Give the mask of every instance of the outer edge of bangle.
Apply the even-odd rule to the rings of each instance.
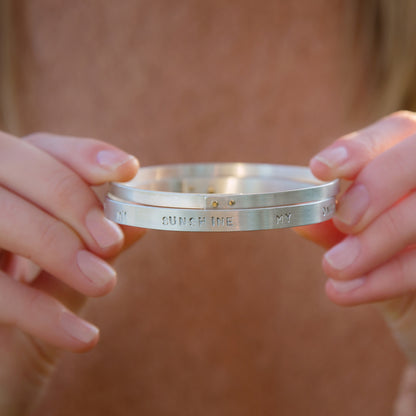
[[[203,210],[193,209],[184,209],[146,206],[120,200],[108,194],[104,204],[104,211],[107,218],[121,224],[143,228],[171,231],[200,232],[219,232],[250,231],[287,228],[318,223],[331,219],[335,212],[336,204],[335,198],[329,198],[322,200],[300,204],[274,207],[226,210],[218,209]]]

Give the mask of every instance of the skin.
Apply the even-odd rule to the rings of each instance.
[[[100,138],[139,156],[143,164],[214,160],[306,164],[310,157],[343,134],[371,122],[365,111],[351,118],[351,91],[357,91],[357,80],[343,71],[346,54],[340,33],[343,2],[252,3],[196,2],[100,2],[26,2],[20,11],[18,76],[19,84],[19,111],[22,135],[44,130]],[[386,415],[395,394],[403,360],[382,324],[369,309],[355,311],[336,308],[323,297],[318,250],[287,231],[215,236],[149,232],[146,241],[123,255],[117,263],[119,286],[108,296],[87,305],[84,314],[102,329],[102,342],[86,357],[65,354],[36,414],[172,414],[236,414],[349,415],[359,409],[363,414]],[[46,201],[55,201],[42,209],[42,218],[60,219],[52,235],[38,229],[46,247],[31,254],[28,235],[15,236],[15,247],[4,247],[5,251],[32,257],[52,270],[35,278],[18,270],[24,261],[7,253],[3,270],[8,274],[9,292],[41,288],[59,301],[23,294],[12,299],[33,299],[52,306],[56,317],[54,329],[41,326],[16,303],[16,320],[6,308],[3,312],[5,324],[14,323],[37,338],[23,336],[16,329],[8,337],[22,347],[16,349],[3,342],[2,377],[6,414],[21,413],[38,398],[55,365],[56,351],[36,341],[41,338],[61,349],[84,351],[97,343],[96,329],[88,342],[79,342],[58,331],[63,304],[76,311],[85,296],[106,295],[115,286],[112,276],[100,287],[94,286],[78,272],[75,256],[79,248],[104,259],[118,255],[123,245],[119,239],[104,250],[88,228],[87,214],[98,205],[88,185],[130,178],[138,165],[131,160],[115,169],[99,168],[96,155],[110,145],[101,142],[42,134],[26,138],[36,156],[38,148],[66,167],[59,180],[55,161],[48,171],[39,158],[30,156],[53,187],[45,186],[41,197],[34,192],[26,197],[33,202],[29,217]],[[379,126],[366,140],[348,140],[348,172],[329,158],[330,168],[320,158],[310,164],[315,174],[323,178],[346,177],[355,180],[392,147],[413,133],[413,115],[405,114],[391,118],[387,137]],[[379,268],[382,256],[374,257],[371,271],[364,255],[360,271],[334,272],[325,261],[324,268],[333,281],[327,284],[327,295],[336,303],[350,305],[383,300],[373,291],[336,292],[334,282],[350,281]],[[328,248],[352,232],[336,221],[298,231]],[[29,191],[16,165],[10,164],[20,181],[8,185],[16,196]],[[412,316],[400,314],[405,303],[401,299],[382,304],[390,316]],[[55,253],[56,243],[72,245],[64,268]],[[360,220],[363,233],[382,217],[375,209],[369,218]],[[14,228],[1,216],[8,232],[31,232],[26,223]],[[348,200],[340,202],[338,213],[349,216]],[[126,240],[138,238],[134,230],[122,229]],[[381,135],[382,146],[371,148],[373,135]],[[112,239],[98,226],[100,236],[107,242]],[[376,182],[369,173],[368,193]],[[392,201],[383,204],[391,207],[400,197]],[[120,236],[112,225],[110,234]]]
[[[25,414],[32,406],[52,371],[60,350],[84,352],[93,348],[98,342],[99,332],[97,328],[76,315],[87,297],[103,296],[112,290],[116,281],[116,272],[105,259],[114,258],[129,244],[141,236],[142,230],[125,230],[104,218],[101,205],[91,187],[112,180],[128,180],[137,172],[138,161],[122,151],[97,140],[72,138],[45,134],[38,134],[19,139],[1,132],[0,143],[2,150],[2,185],[0,189],[2,210],[7,220],[1,222],[2,267],[0,273],[1,298],[0,307],[1,327],[0,336],[2,347],[0,351],[1,373],[0,377],[1,383],[0,407],[3,413],[11,415]],[[9,175],[16,167],[20,173],[24,172],[41,185],[35,188],[30,188],[24,174]]]
[[[310,165],[313,173],[323,180],[338,178],[352,181],[351,185],[340,199],[334,220],[325,231],[327,235],[322,235],[319,228],[299,230],[308,238],[326,247],[333,246],[323,257],[323,269],[329,278],[326,285],[326,293],[333,302],[345,306],[376,303],[386,319],[401,347],[412,363],[416,363],[416,333],[413,329],[416,317],[414,272],[416,267],[415,252],[415,235],[413,216],[416,202],[414,192],[415,165],[413,159],[415,152],[416,114],[402,111],[391,115],[362,130],[340,138],[313,158]]]

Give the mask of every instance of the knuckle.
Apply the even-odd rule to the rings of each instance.
[[[85,186],[82,180],[75,174],[71,171],[60,171],[51,176],[49,186],[52,195],[54,195],[55,204],[57,204],[57,209],[65,211],[70,207],[76,207],[80,205],[80,192]]]
[[[386,147],[390,147],[396,142],[398,137],[403,136],[402,139],[409,135],[413,134],[416,130],[416,113],[404,110],[400,110],[387,116],[381,120],[359,131],[347,136],[345,142],[355,154],[367,159],[371,159],[386,150]]]
[[[2,213],[2,217],[4,218],[15,219],[16,207],[16,202],[17,197],[15,195],[8,191],[4,189],[0,188],[0,210]]]
[[[100,148],[102,147],[104,143],[101,141],[100,140],[89,137],[86,137],[81,139],[77,138],[77,144],[84,146],[86,148],[93,148],[97,147]]]
[[[365,159],[371,158],[375,151],[379,145],[379,131],[371,126],[363,129],[359,131],[349,134],[345,136],[340,139],[340,143],[349,150],[350,153]]]
[[[28,289],[27,297],[25,301],[25,311],[24,315],[27,316],[37,317],[41,319],[48,317],[48,321],[51,326],[62,308],[62,307],[58,300],[49,295],[41,290],[30,287]]]
[[[37,289],[30,287],[26,286],[21,294],[20,307],[16,308],[13,313],[10,317],[10,324],[17,327],[22,328],[27,328],[28,324],[27,317],[33,317],[38,316],[43,312],[50,312],[51,308],[52,298],[43,292]]]
[[[50,135],[48,134],[50,133],[40,132],[35,132],[31,133],[22,137],[23,140],[33,144],[40,142]]]
[[[40,235],[39,236],[38,244],[36,244],[36,248],[37,246],[41,252],[56,252],[57,248],[61,246],[60,242],[67,237],[67,231],[66,226],[62,223],[56,220],[51,220],[53,221],[48,221],[42,226]]]
[[[413,153],[412,149],[407,149],[409,148],[401,146],[393,149],[389,152],[388,157],[384,158],[383,161],[384,167],[388,169],[390,166],[395,172],[395,177],[400,178],[400,180],[405,182],[409,180],[413,182],[414,168]]]
[[[10,135],[7,133],[3,131],[0,131],[0,140],[6,140],[10,138]]]
[[[44,293],[39,290],[33,289],[35,290],[31,290],[28,296],[27,303],[28,311],[31,313],[36,313],[39,311],[44,309],[46,305],[50,304],[50,298]]]
[[[392,242],[397,240],[397,236],[402,236],[402,227],[400,223],[399,216],[392,210],[388,210],[383,216],[383,223],[382,221],[383,229],[383,240]]]
[[[391,115],[387,117],[394,120],[396,120],[399,122],[407,123],[411,123],[416,126],[416,113],[406,110],[400,110],[391,114]]]
[[[386,117],[387,124],[383,123],[387,130],[394,134],[395,131],[400,132],[405,136],[413,133],[416,129],[416,113],[410,111],[404,110],[400,110]]]
[[[350,143],[355,147],[355,151],[362,155],[366,155],[366,158],[371,158],[377,151],[380,145],[379,134],[372,129],[368,128],[363,130],[359,135],[357,140]]]

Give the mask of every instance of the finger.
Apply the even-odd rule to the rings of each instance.
[[[402,252],[384,264],[368,273],[352,280],[344,281],[329,279],[326,286],[326,290],[327,294],[332,301],[338,304],[349,306],[368,303],[379,302],[403,296],[416,289],[416,248],[413,247]]]
[[[72,311],[79,311],[85,302],[85,297],[48,273],[43,270],[32,284],[32,286],[39,289],[57,299]],[[128,226],[122,226],[124,232],[126,237],[123,249],[130,247],[146,233],[146,230],[140,228]]]
[[[414,134],[380,155],[364,167],[357,177],[353,185],[339,200],[335,221],[338,228],[347,233],[356,233],[363,229],[380,214],[416,187],[416,165],[415,161],[416,149],[416,137]]]
[[[83,304],[85,303],[86,297],[73,289],[45,271],[40,269],[40,267],[32,261],[26,258],[14,254],[10,254],[5,268],[2,269],[6,275],[22,283],[29,284],[33,287],[36,288],[58,300],[72,311],[79,311]]]
[[[36,279],[39,274],[41,270],[39,266],[29,259],[12,253],[7,253],[7,260],[5,260],[1,269],[8,275],[14,279],[26,283],[31,283]]]
[[[87,184],[72,170],[58,161],[48,154],[28,143],[0,133],[0,181],[4,186],[40,207],[52,215],[68,224],[78,233],[89,248],[100,255],[112,255],[120,249],[123,243],[123,234],[118,225],[105,218],[99,201]]]
[[[46,272],[41,270],[39,266],[32,261],[24,257],[10,253],[6,253],[2,270],[8,275],[18,281],[29,284],[47,293],[60,301],[70,309],[74,311],[80,308],[84,302],[85,297],[57,279],[53,276]],[[147,230],[135,227],[127,226],[122,226],[125,236],[125,243],[123,250],[128,248],[144,236]]]
[[[109,181],[127,181],[133,178],[137,171],[139,164],[136,158],[111,145],[101,141],[89,138],[79,138],[68,136],[64,136],[47,133],[35,133],[24,137],[22,139],[43,150],[76,172],[90,185],[99,185]]]
[[[98,340],[99,332],[97,328],[76,316],[56,300],[38,290],[9,278],[2,272],[0,272],[0,322],[3,324],[16,326],[25,332],[38,338],[53,346],[64,349],[77,352],[86,351],[94,347]]]
[[[416,114],[405,111],[399,111],[387,117],[383,118],[375,123],[361,130],[340,138],[313,158],[310,163],[311,170],[315,176],[322,180],[332,180],[336,178],[344,178],[351,179],[355,177],[368,162],[383,152],[409,136],[416,133]]]
[[[416,223],[414,220],[414,214],[416,211],[416,193],[413,193],[399,203],[383,213],[363,231],[356,235],[349,235],[339,244],[334,247],[325,254],[323,262],[324,269],[328,276],[336,279],[345,280],[352,279],[366,273],[385,262],[416,241]]]
[[[310,241],[311,241],[327,249],[333,246],[341,241],[345,236],[345,234],[341,233],[333,224],[332,220],[321,223],[298,227],[292,228],[296,233]]]
[[[74,231],[63,223],[16,195],[0,187],[0,247],[24,257],[33,260],[36,264],[61,280],[73,288],[88,296],[100,296],[110,292],[115,285],[116,273],[105,261],[85,249],[80,239]]]

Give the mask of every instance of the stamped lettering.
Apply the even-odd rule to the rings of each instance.
[[[162,225],[167,227],[180,228],[184,229],[189,228],[205,228],[209,225],[214,228],[225,227],[233,227],[233,217],[212,217],[208,218],[204,216],[196,217],[174,216],[163,216],[161,220]]]
[[[211,217],[211,223],[212,227],[232,227],[233,225],[233,217]]]
[[[326,205],[322,207],[322,214],[324,217],[329,216],[333,214],[335,210],[335,204],[331,203],[333,204]]]
[[[276,215],[276,224],[290,224],[291,222],[292,217],[292,213],[290,212],[285,213],[280,215]]]
[[[225,218],[223,217],[211,217],[211,222],[213,227],[221,227],[225,226]]]
[[[118,210],[116,214],[116,222],[121,223],[122,223],[126,222],[127,212],[124,210]]]
[[[202,226],[206,224],[206,218],[204,217],[198,217],[199,226]]]

